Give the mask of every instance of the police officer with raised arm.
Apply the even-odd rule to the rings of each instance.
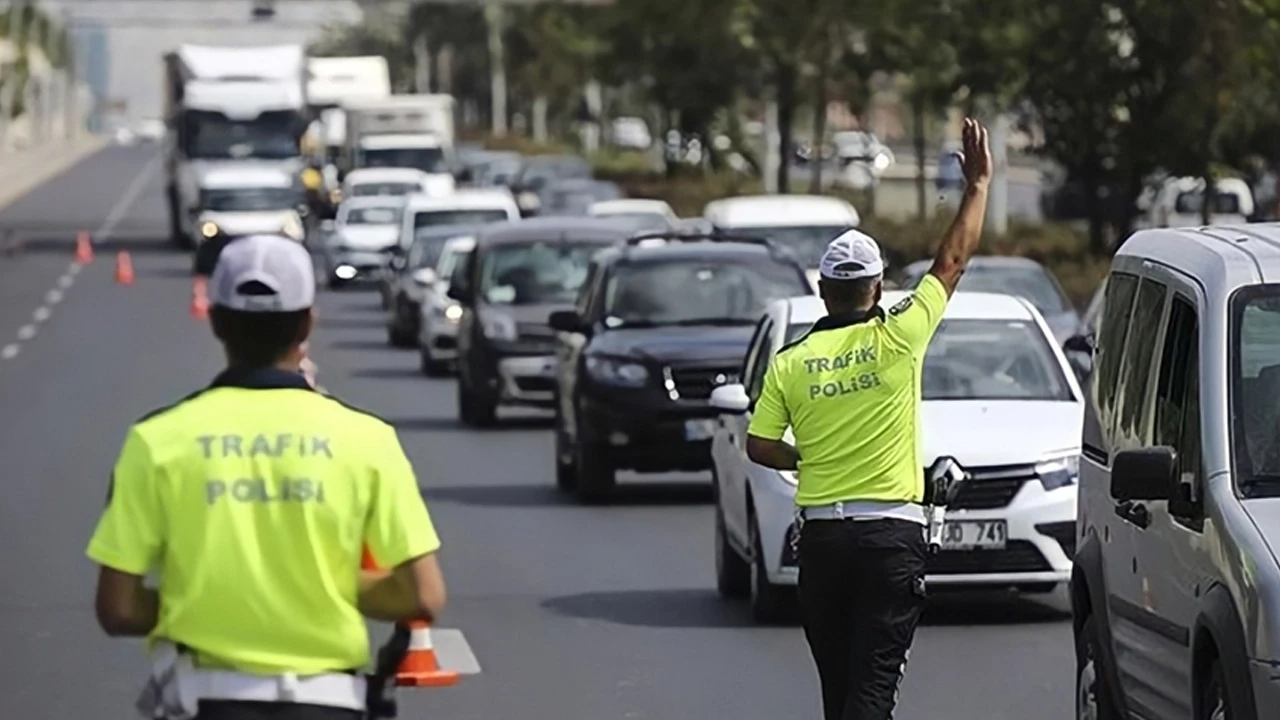
[[[95,605],[99,624],[111,636],[147,636],[151,642],[153,670],[137,707],[148,717],[178,720],[359,720],[365,711],[366,679],[359,674],[371,659],[365,617],[388,621],[429,619],[445,605],[445,587],[435,554],[440,543],[395,430],[386,422],[315,391],[300,370],[312,324],[316,286],[310,257],[300,243],[277,236],[252,236],[233,240],[222,250],[209,285],[212,330],[225,349],[227,367],[210,385],[139,420],[129,429],[113,473],[108,503],[86,552],[100,567]],[[361,571],[362,549],[368,550],[385,572]],[[159,588],[149,589],[143,578],[156,573]]]
[[[804,629],[819,674],[825,720],[888,720],[892,716],[902,675],[924,600],[926,525],[924,509],[924,463],[920,448],[921,373],[926,350],[967,263],[977,249],[983,225],[991,166],[986,130],[975,120],[964,121],[961,164],[967,184],[956,217],[941,241],[930,269],[913,294],[885,312],[880,309],[884,263],[876,241],[853,229],[832,240],[821,260],[819,290],[828,312],[804,337],[779,351],[770,365],[748,429],[747,452],[752,461],[779,470],[798,471],[799,596]],[[797,442],[794,447],[781,439],[789,425]]]

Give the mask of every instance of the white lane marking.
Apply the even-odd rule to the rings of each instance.
[[[0,361],[15,358],[21,350],[21,343],[34,338],[38,332],[37,324],[44,322],[50,318],[52,311],[49,306],[61,302],[65,296],[65,291],[69,289],[85,267],[77,262],[71,262],[65,272],[55,280],[56,287],[48,291],[45,295],[46,304],[37,307],[33,314],[34,323],[22,326],[17,333],[17,342],[7,344],[0,351]],[[124,193],[113,206],[102,224],[91,236],[93,244],[103,243],[109,240],[113,231],[136,202],[140,194],[153,173],[160,167],[160,157],[156,156],[149,161],[133,180]]]
[[[449,670],[468,675],[481,673],[481,667],[475,655],[461,630],[444,628],[440,629],[431,628],[431,637],[440,667]]]

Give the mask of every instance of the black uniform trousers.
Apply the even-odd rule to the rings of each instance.
[[[803,523],[799,541],[799,598],[804,630],[819,674],[825,720],[890,720],[897,702],[898,689],[925,597],[926,528],[918,523],[896,519],[846,520],[811,520]]]
[[[195,720],[361,720],[365,714],[354,710],[324,706],[278,702],[220,701],[205,700],[200,702]]]

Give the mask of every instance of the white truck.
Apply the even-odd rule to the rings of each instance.
[[[356,103],[346,109],[346,143],[339,166],[344,173],[354,169],[376,167],[404,167],[417,169],[434,176],[454,177],[455,167],[454,97],[442,94],[394,95],[381,101]]]
[[[172,241],[186,247],[197,234],[195,226],[201,209],[201,179],[213,165],[223,167],[235,161],[252,160],[258,165],[274,164],[298,179],[304,166],[299,142],[308,125],[307,64],[303,47],[295,45],[240,47],[184,45],[164,56],[166,87],[165,120],[168,130],[164,155],[166,192]]]
[[[308,101],[319,118],[315,127],[319,142],[325,149],[326,164],[335,164],[346,142],[346,107],[363,103],[376,103],[390,97],[392,92],[389,68],[386,58],[379,56],[356,56],[352,57],[312,57],[308,59],[309,76],[308,89]]]

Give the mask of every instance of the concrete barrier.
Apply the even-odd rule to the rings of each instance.
[[[73,140],[53,142],[42,146],[11,153],[0,153],[0,210],[73,166],[81,160],[105,147],[109,140],[104,137],[87,135]]]

